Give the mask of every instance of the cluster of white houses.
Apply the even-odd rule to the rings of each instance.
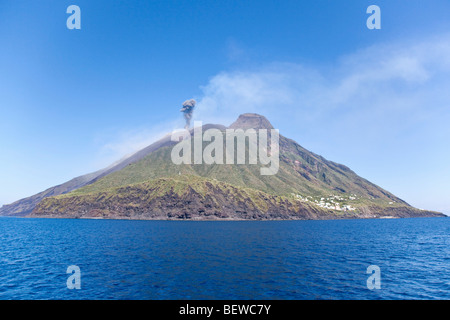
[[[327,198],[321,197],[319,201],[319,199],[315,199],[311,196],[306,196],[304,197],[298,194],[292,194],[299,200],[305,202],[310,202],[320,207],[333,210],[342,211],[352,211],[356,209],[350,205],[346,204],[342,204],[337,201],[355,200],[357,199],[356,195],[350,195],[347,200],[343,196],[331,195]]]

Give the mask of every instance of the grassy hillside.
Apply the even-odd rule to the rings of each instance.
[[[360,177],[348,168],[342,165],[331,162],[306,150],[290,139],[280,137],[280,168],[277,174],[272,176],[264,176],[260,174],[260,165],[219,165],[215,164],[211,165],[204,164],[200,165],[176,165],[171,161],[170,154],[173,147],[164,147],[150,154],[140,161],[129,165],[125,168],[109,175],[92,184],[74,191],[73,194],[79,195],[95,191],[101,191],[105,189],[143,182],[157,178],[184,175],[191,175],[204,177],[228,183],[236,186],[252,188],[272,194],[285,196],[293,193],[305,196],[327,196],[331,194],[347,195],[354,194],[361,198],[382,200],[386,202],[395,202],[404,204],[404,202],[388,192]]]
[[[337,211],[319,207],[312,202],[306,202],[293,195],[289,196],[281,196],[270,194],[250,188],[237,187],[230,184],[193,175],[184,175],[165,178],[160,178],[141,183],[95,191],[75,194],[71,193],[45,199],[32,212],[33,217],[95,218],[148,219],[187,219],[216,220],[221,219],[236,220],[319,219],[359,218],[369,218],[389,216],[421,216],[427,213],[410,207],[402,206],[374,210]]]

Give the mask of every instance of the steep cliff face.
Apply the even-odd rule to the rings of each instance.
[[[303,148],[293,140],[280,136],[280,158],[279,169],[276,175],[266,176],[260,174],[260,165],[187,164],[177,165],[171,161],[171,153],[174,143],[170,141],[162,142],[140,154],[126,164],[109,173],[100,175],[84,186],[63,195],[49,197],[41,201],[29,216],[126,218],[133,219],[321,219],[432,216],[444,216],[440,213],[415,209],[402,200],[385,190],[360,177],[346,166],[329,161]],[[272,125],[265,117],[254,114],[243,114],[228,128],[235,129],[273,129]],[[226,127],[215,125],[207,125],[203,129],[213,128],[225,131]]]
[[[116,217],[136,219],[279,219],[302,218],[318,218],[332,212],[307,205],[286,197],[271,195],[253,189],[236,187],[229,184],[195,176],[181,176],[183,177],[163,178],[157,179],[144,183],[111,189],[107,191],[91,193],[82,195],[69,195],[53,198],[49,198],[39,204],[33,213],[33,216],[70,216],[79,218],[86,217],[100,217],[105,218]]]
[[[236,187],[229,184],[196,176],[181,176],[170,178],[160,178],[143,183],[80,195],[66,195],[48,198],[41,202],[32,213],[33,217],[95,218],[146,219],[163,219],[224,220],[272,220],[317,219],[368,218],[422,216],[433,214],[404,206],[391,211],[387,208],[383,211],[376,207],[372,210],[368,208],[361,211],[339,211],[322,208],[299,200],[294,197],[273,195],[249,188]]]

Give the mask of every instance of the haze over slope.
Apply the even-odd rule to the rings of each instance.
[[[80,176],[64,183],[47,189],[35,195],[21,199],[10,204],[4,205],[0,208],[0,216],[25,216],[32,212],[36,205],[45,198],[58,195],[65,194],[72,191],[95,182],[101,178],[124,168],[128,165],[137,162],[154,151],[162,147],[174,145],[170,138],[170,134],[169,134],[152,144],[128,157],[108,167],[95,172]],[[205,128],[215,127],[213,128],[225,129],[225,127],[220,125],[206,125]]]

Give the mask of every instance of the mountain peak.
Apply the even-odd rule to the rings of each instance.
[[[230,129],[244,129],[244,130],[253,128],[254,129],[274,129],[270,122],[263,116],[255,113],[244,113],[246,114],[241,114],[236,121],[229,126]]]

